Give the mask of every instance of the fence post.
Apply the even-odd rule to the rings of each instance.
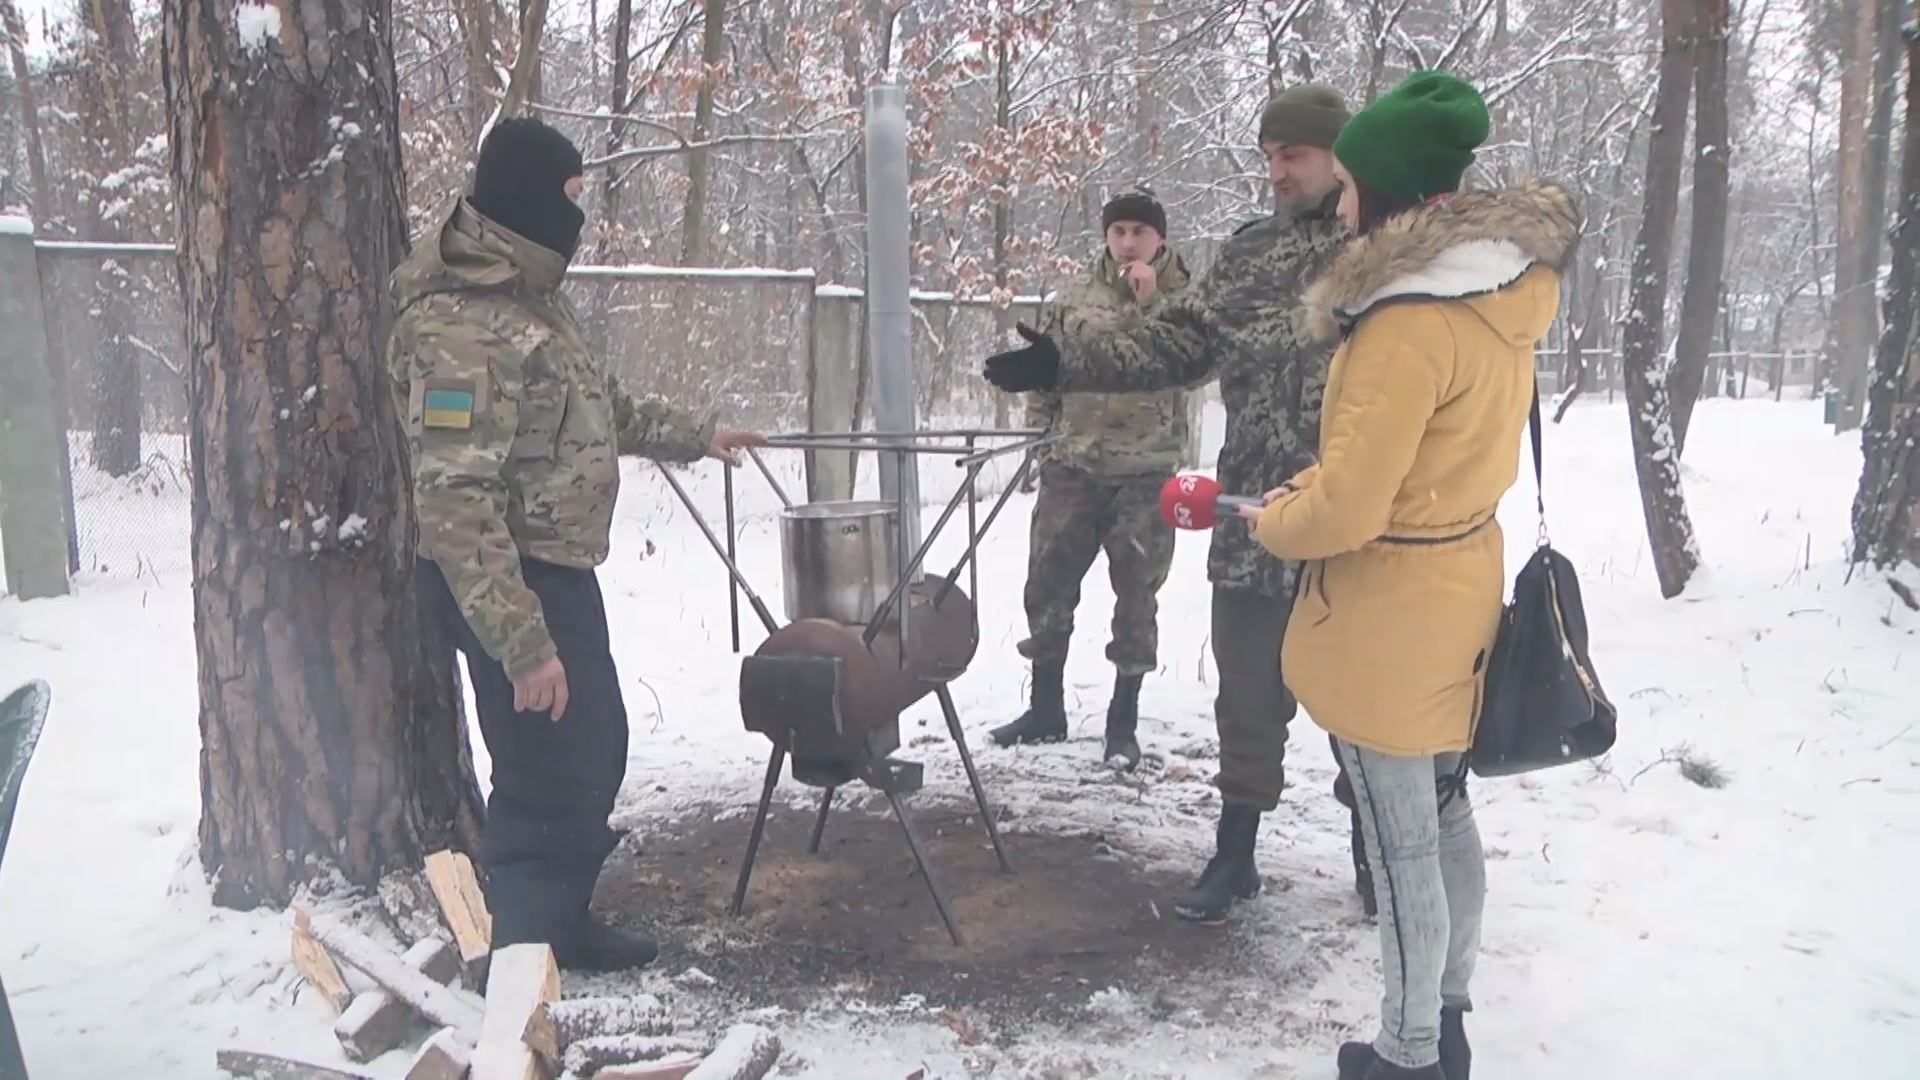
[[[4,567],[9,590],[24,600],[68,594],[68,526],[62,491],[61,459],[65,452],[63,425],[56,418],[46,321],[31,223],[21,219],[0,217],[0,534],[4,534]]]
[[[810,431],[841,432],[855,430],[859,355],[859,300],[842,289],[816,289],[809,306],[810,317],[808,361],[808,415]],[[812,501],[851,499],[856,477],[856,455],[848,451],[806,450],[808,499]]]

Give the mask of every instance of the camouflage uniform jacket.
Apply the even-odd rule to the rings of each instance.
[[[1078,335],[1070,331],[1058,340],[1062,353],[1060,390],[1069,391],[1146,391],[1201,384],[1218,378],[1227,427],[1218,462],[1218,478],[1227,493],[1259,496],[1313,463],[1330,349],[1313,341],[1295,319],[1305,287],[1323,273],[1348,235],[1327,201],[1319,210],[1296,215],[1284,213],[1246,224],[1226,241],[1212,265],[1189,288],[1160,307],[1142,328],[1122,334]],[[1218,585],[1279,597],[1290,596],[1298,567],[1276,561],[1239,522],[1225,522],[1213,532],[1208,578]]]
[[[399,416],[406,418],[421,554],[439,564],[469,625],[490,654],[517,677],[557,655],[538,600],[520,573],[522,556],[574,567],[594,567],[605,560],[619,481],[618,454],[634,454],[666,461],[693,461],[705,455],[714,425],[655,402],[637,402],[616,385],[586,342],[570,303],[560,294],[566,259],[486,220],[463,200],[392,276],[397,312],[388,344],[388,363]]]
[[[1172,473],[1182,463],[1188,432],[1187,391],[1176,389],[1141,393],[1074,394],[1038,393],[1029,395],[1027,425],[1056,430],[1062,437],[1047,450],[1048,460],[1108,478]],[[1147,315],[1163,307],[1168,297],[1187,286],[1189,276],[1183,261],[1169,245],[1153,261],[1158,288],[1144,307],[1137,302],[1112,256],[1103,249],[1078,277],[1050,300],[1039,327],[1057,336],[1088,337],[1136,330],[1145,324]]]

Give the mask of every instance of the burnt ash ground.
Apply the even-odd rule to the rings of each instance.
[[[806,853],[813,813],[775,804],[741,918],[727,915],[752,821],[735,806],[684,816],[677,824],[649,823],[638,843],[625,844],[609,859],[594,906],[618,924],[646,928],[664,939],[658,974],[696,967],[715,978],[720,992],[747,1007],[775,1005],[801,1013],[833,1000],[858,1000],[880,1011],[902,1000],[934,1008],[961,1008],[1007,1031],[1037,1024],[1073,1023],[1102,990],[1129,992],[1154,1016],[1187,1015],[1254,1021],[1275,992],[1325,969],[1327,947],[1293,918],[1300,906],[1339,908],[1339,898],[1273,888],[1228,926],[1200,927],[1175,918],[1170,901],[1189,882],[1185,875],[1145,868],[1089,831],[1070,834],[1001,829],[1015,873],[1000,873],[986,834],[972,808],[907,799],[916,830],[966,943],[953,946],[890,810],[876,796],[864,806],[836,805],[819,856]]]

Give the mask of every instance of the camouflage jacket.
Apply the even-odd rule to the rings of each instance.
[[[1140,393],[1080,394],[1038,393],[1029,395],[1027,425],[1057,430],[1062,437],[1047,450],[1047,460],[1104,476],[1170,475],[1182,463],[1188,431],[1186,391],[1176,389]],[[1086,337],[1136,330],[1175,293],[1187,286],[1189,275],[1178,254],[1168,245],[1154,261],[1158,288],[1146,306],[1139,305],[1120,273],[1120,268],[1104,248],[1086,269],[1051,300],[1042,316],[1040,328],[1057,336]]]
[[[1317,211],[1296,215],[1284,213],[1245,225],[1226,241],[1213,264],[1184,292],[1170,299],[1139,329],[1119,334],[1062,336],[1061,390],[1068,391],[1143,391],[1198,385],[1217,378],[1226,415],[1225,439],[1218,460],[1218,478],[1227,493],[1259,496],[1313,462],[1330,348],[1313,342],[1295,318],[1305,287],[1325,270],[1348,234],[1332,212],[1332,199]],[[1213,532],[1208,577],[1218,585],[1280,597],[1290,595],[1297,569],[1269,556],[1239,522],[1227,522]]]
[[[668,461],[692,461],[704,456],[714,425],[655,402],[637,402],[615,384],[588,345],[561,289],[566,259],[491,223],[463,201],[450,212],[438,234],[424,239],[391,278],[398,312],[388,343],[388,364],[399,415],[404,416],[411,450],[413,491],[419,524],[418,551],[440,566],[466,619],[485,648],[513,676],[529,671],[557,655],[539,603],[521,574],[521,557],[576,567],[592,567],[605,560],[619,481],[617,454],[635,454]]]

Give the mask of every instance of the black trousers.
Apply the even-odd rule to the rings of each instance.
[[[523,579],[541,600],[547,625],[567,674],[569,699],[563,719],[555,723],[546,712],[515,712],[513,686],[503,667],[487,654],[462,615],[438,566],[422,558],[416,565],[422,618],[438,619],[466,658],[481,730],[492,760],[492,784],[482,842],[481,860],[495,948],[527,942],[566,943],[580,932],[602,865],[619,839],[606,823],[625,773],[629,734],[620,683],[611,653],[604,601],[594,571],[522,559]]]

